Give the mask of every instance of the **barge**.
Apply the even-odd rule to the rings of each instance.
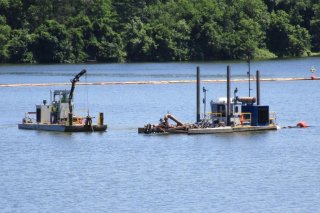
[[[221,133],[244,132],[261,131],[276,130],[279,128],[277,124],[276,117],[276,113],[269,111],[269,105],[255,105],[256,99],[253,97],[238,97],[236,96],[230,100],[230,113],[228,117],[227,112],[227,102],[226,98],[219,98],[218,100],[210,102],[211,112],[206,115],[207,118],[202,119],[198,124],[196,128],[192,128],[188,129],[188,134],[208,134]]]
[[[276,113],[270,111],[268,105],[260,105],[260,74],[257,70],[257,98],[253,97],[237,97],[238,90],[237,87],[234,91],[234,97],[230,98],[230,68],[228,65],[227,70],[227,97],[218,98],[218,100],[212,101],[210,103],[211,113],[210,111],[207,115],[205,111],[206,101],[206,94],[207,90],[203,87],[204,97],[203,101],[204,105],[204,111],[202,120],[200,117],[200,70],[198,66],[197,71],[197,119],[196,123],[183,123],[171,115],[169,114],[165,115],[163,119],[161,118],[159,124],[148,124],[138,129],[138,133],[143,133],[147,134],[154,133],[171,134],[175,133],[194,134],[210,134],[223,133],[246,132],[267,131],[279,129],[276,119]],[[172,125],[168,123],[170,119],[176,123]]]
[[[89,113],[85,116],[74,115],[74,108],[73,97],[76,84],[79,80],[79,78],[88,72],[84,69],[75,76],[71,81],[71,90],[54,90],[50,95],[51,103],[47,104],[47,100],[43,100],[42,104],[36,106],[36,112],[29,112],[25,113],[25,117],[22,119],[22,123],[18,124],[18,129],[37,130],[51,131],[64,132],[103,132],[107,130],[107,126],[104,122],[104,117],[103,113],[98,113],[98,120],[97,124],[93,124],[93,117],[90,116]]]
[[[279,129],[276,119],[276,113],[269,111],[269,105],[258,105],[254,104],[256,100],[252,97],[234,97],[230,102],[230,114],[228,118],[227,113],[227,102],[226,98],[220,98],[216,101],[210,101],[211,111],[198,122],[194,123],[183,123],[170,114],[166,114],[163,119],[161,118],[158,124],[148,124],[143,127],[138,129],[138,133],[143,133],[148,134],[152,133],[175,134],[179,133],[190,134],[211,134],[224,133],[247,132],[267,131]],[[175,124],[170,124],[169,119],[175,122]]]

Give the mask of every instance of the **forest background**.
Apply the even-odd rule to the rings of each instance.
[[[302,56],[311,55],[320,51],[320,5],[319,0],[67,0],[0,0],[0,63],[78,63],[91,61],[102,62],[142,62],[223,60],[236,59],[253,59]]]

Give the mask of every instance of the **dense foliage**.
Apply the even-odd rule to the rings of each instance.
[[[92,60],[100,62],[147,61],[173,61],[256,58],[298,56],[320,51],[320,4],[318,0],[173,0],[25,0],[0,0],[0,62],[21,63],[73,63],[84,62]]]

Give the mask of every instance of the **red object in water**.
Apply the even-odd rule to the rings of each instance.
[[[311,80],[316,80],[317,78],[317,77],[313,75],[312,77],[311,75]]]
[[[297,123],[297,127],[302,128],[307,128],[308,126],[306,122],[302,121],[301,121]]]

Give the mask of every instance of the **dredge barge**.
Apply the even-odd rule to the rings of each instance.
[[[221,98],[215,101],[211,101],[210,104],[211,111],[207,115],[204,109],[204,115],[202,119],[200,119],[200,69],[197,68],[197,123],[183,123],[171,115],[169,114],[165,115],[163,119],[160,119],[160,124],[148,124],[141,128],[138,128],[138,132],[147,134],[154,133],[170,134],[174,133],[197,134],[233,133],[234,132],[245,132],[260,131],[275,130],[279,129],[276,120],[276,114],[269,111],[269,105],[260,105],[260,75],[258,70],[257,73],[257,98],[253,97],[237,97],[238,88],[234,89],[234,97],[230,98],[230,68],[228,65],[227,72],[227,97]],[[169,125],[169,119],[173,120],[176,123],[173,125]],[[202,103],[206,104],[206,98],[204,98]],[[203,88],[205,95],[207,90]]]
[[[75,76],[71,81],[71,90],[54,90],[51,99],[52,100],[49,105],[45,99],[41,105],[36,105],[36,112],[27,112],[22,120],[22,123],[17,125],[19,129],[38,130],[52,131],[65,132],[101,132],[106,131],[107,127],[104,123],[104,118],[103,113],[99,113],[98,118],[97,124],[93,124],[93,119],[88,112],[87,116],[80,116],[74,115],[74,111],[73,96],[76,84],[79,80],[87,71],[84,69]]]

